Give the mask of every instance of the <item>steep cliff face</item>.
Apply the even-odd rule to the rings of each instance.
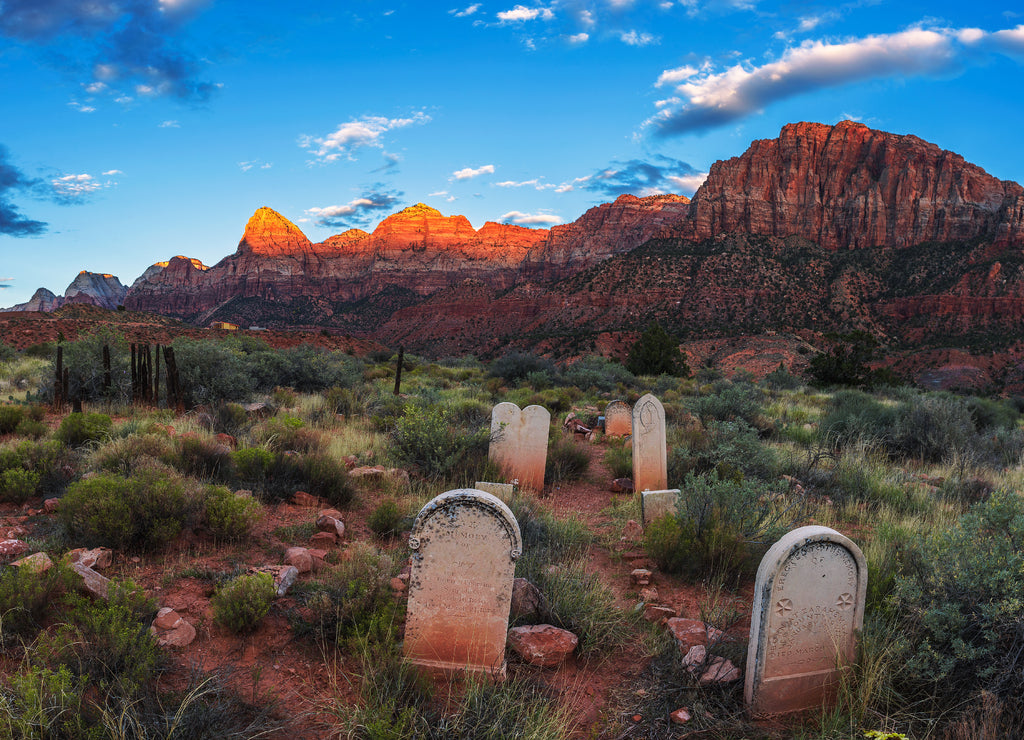
[[[1000,181],[958,155],[917,138],[874,130],[849,120],[834,126],[812,123],[798,123],[785,126],[777,139],[755,141],[742,156],[715,163],[691,204],[688,223],[675,233],[692,239],[705,239],[727,231],[784,237],[797,234],[831,250],[883,246],[904,247],[928,241],[954,241],[987,238],[1019,243],[1024,235],[1024,190],[1017,183]]]
[[[60,298],[51,291],[45,288],[39,288],[26,303],[18,304],[2,310],[7,311],[18,311],[49,312],[54,310],[59,306]]]
[[[112,310],[123,304],[128,288],[120,283],[119,279],[113,275],[83,271],[78,274],[65,291],[64,296],[57,296],[46,288],[39,288],[28,302],[10,307],[7,311],[36,311],[49,312],[71,303],[93,305]]]

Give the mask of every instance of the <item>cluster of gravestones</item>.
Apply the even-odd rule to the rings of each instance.
[[[406,659],[418,666],[447,673],[476,672],[501,680],[506,675],[505,652],[516,559],[522,554],[522,540],[516,518],[501,498],[511,494],[513,485],[478,483],[478,488],[449,491],[434,498],[419,513],[409,539],[412,558],[404,652]],[[822,526],[805,526],[789,532],[769,549],[757,570],[745,679],[745,700],[751,716],[760,717],[817,707],[832,700],[845,667],[854,659],[857,632],[862,628],[867,572],[860,548],[842,534]],[[606,434],[633,434],[635,489],[643,492],[645,522],[674,510],[678,490],[666,491],[665,415],[662,405],[650,394],[640,399],[630,415],[627,404],[615,401],[606,408]],[[491,457],[524,488],[538,490],[542,487],[550,413],[537,405],[522,410],[508,402],[493,408]]]

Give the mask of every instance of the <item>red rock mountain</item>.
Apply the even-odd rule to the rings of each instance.
[[[689,199],[674,194],[640,199],[629,195],[590,210],[577,222],[550,231],[488,222],[476,231],[464,216],[447,216],[421,203],[385,218],[371,234],[353,229],[319,243],[311,243],[297,226],[270,208],[261,208],[250,218],[235,253],[208,269],[190,271],[184,258],[171,259],[169,266],[135,282],[125,303],[129,308],[169,314],[194,320],[233,299],[253,298],[285,304],[300,298],[333,302],[355,302],[394,288],[426,296],[470,278],[502,290],[530,278],[558,279],[636,246],[682,215]]]
[[[956,241],[985,238],[1005,243],[1020,243],[1024,234],[1024,189],[1017,183],[998,180],[960,156],[912,136],[875,131],[860,123],[845,121],[833,126],[811,123],[785,125],[777,139],[754,141],[742,156],[715,163],[690,206],[688,221],[675,234],[690,239],[707,239],[728,231],[777,236],[801,236],[829,249],[872,247],[904,247],[928,241]]]
[[[123,303],[128,290],[115,275],[81,271],[67,288],[63,296],[57,296],[45,288],[38,289],[29,301],[3,310],[12,311],[37,311],[50,312],[72,303],[93,305],[108,309],[115,309]]]

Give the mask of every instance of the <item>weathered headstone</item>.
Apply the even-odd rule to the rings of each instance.
[[[634,489],[638,491],[667,489],[667,461],[665,415],[663,406],[657,398],[649,393],[639,399],[632,412],[632,441]]]
[[[805,526],[789,532],[771,547],[757,570],[744,693],[748,712],[756,718],[818,707],[833,700],[844,666],[854,659],[857,633],[862,628],[867,576],[865,560],[859,548],[845,536],[827,527]]]
[[[676,514],[680,495],[680,489],[669,489],[656,491],[642,491],[641,498],[642,521],[645,527],[655,520],[667,515],[673,516]]]
[[[550,421],[550,412],[541,406],[533,405],[521,410],[515,403],[503,402],[493,407],[491,420],[489,457],[509,479],[517,479],[520,489],[543,490]]]
[[[512,498],[515,492],[515,486],[510,483],[502,483],[481,481],[477,481],[474,485],[475,489],[480,490],[493,495],[500,499],[505,503],[508,504]]]
[[[505,678],[505,648],[516,558],[523,552],[518,522],[507,506],[491,494],[474,489],[457,489],[437,496],[424,506],[414,524],[408,544],[413,551],[403,654],[413,664],[432,670],[483,673],[497,680]]]
[[[604,412],[605,420],[605,434],[608,436],[626,436],[632,434],[632,413],[628,403],[621,400],[614,400],[607,405]]]

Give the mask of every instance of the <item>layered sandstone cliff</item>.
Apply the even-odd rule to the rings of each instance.
[[[743,155],[713,164],[706,181],[694,196],[686,223],[675,234],[694,239],[706,239],[721,233],[736,232],[785,237],[797,234],[827,248],[904,247],[929,241],[959,241],[982,238],[1008,242],[1024,242],[1024,188],[1013,182],[1001,181],[957,155],[916,137],[873,130],[860,123],[845,121],[834,126],[812,123],[796,123],[785,126],[777,139],[754,141]]]

